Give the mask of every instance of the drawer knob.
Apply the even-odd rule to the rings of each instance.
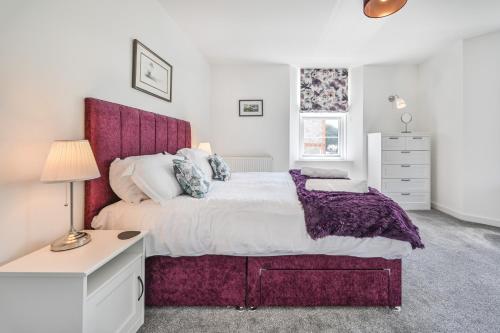
[[[409,193],[401,193],[401,195],[405,196],[409,196],[411,194]]]
[[[398,137],[389,137],[389,139],[393,140],[397,140],[400,138]]]
[[[413,137],[414,140],[418,140],[423,139],[423,137]]]
[[[400,165],[402,166],[400,167],[407,168],[411,166],[407,164],[403,164],[404,165]]]
[[[408,154],[411,152],[409,151],[401,151],[402,154]]]
[[[410,179],[404,178],[406,179],[401,179],[401,181],[406,182],[410,182]]]

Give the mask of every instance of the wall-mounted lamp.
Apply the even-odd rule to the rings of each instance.
[[[394,103],[397,109],[402,109],[407,107],[406,101],[402,98],[397,95],[392,95],[388,97],[389,102]]]
[[[399,110],[403,109],[407,107],[406,101],[402,98],[397,95],[392,95],[388,97],[389,102],[394,104],[397,110]],[[405,129],[400,133],[411,133],[411,131],[408,131],[408,124],[411,123],[412,119],[412,115],[408,112],[403,112],[401,116],[401,122],[405,125]]]
[[[407,4],[407,0],[364,0],[363,10],[365,15],[370,18],[380,18],[388,16],[394,14]]]

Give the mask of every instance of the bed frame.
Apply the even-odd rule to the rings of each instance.
[[[401,304],[401,260],[388,260],[381,258],[361,258],[345,256],[310,255],[255,257],[207,255],[198,257],[179,257],[157,256],[146,258],[146,304],[160,306],[233,306],[254,308],[260,306],[387,306],[398,308]],[[102,208],[119,200],[109,186],[109,165],[115,158],[156,153],[166,151],[173,154],[179,149],[191,146],[191,128],[189,122],[93,98],[85,98],[85,136],[90,142],[101,174],[100,178],[85,182],[85,227],[90,229],[92,219]]]

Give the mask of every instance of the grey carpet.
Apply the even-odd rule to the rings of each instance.
[[[411,256],[403,261],[403,305],[401,313],[395,313],[385,308],[349,308],[345,307],[309,308],[260,308],[255,311],[238,312],[230,308],[192,308],[186,307],[146,308],[145,323],[139,332],[357,332],[500,332],[500,229],[497,228],[462,222],[436,211],[414,212],[410,214],[414,222],[420,229],[423,240],[426,246],[425,250],[415,250]]]

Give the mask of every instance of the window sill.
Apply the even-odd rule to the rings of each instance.
[[[300,158],[295,161],[296,162],[342,162],[351,163],[355,161],[347,159],[341,158]]]

